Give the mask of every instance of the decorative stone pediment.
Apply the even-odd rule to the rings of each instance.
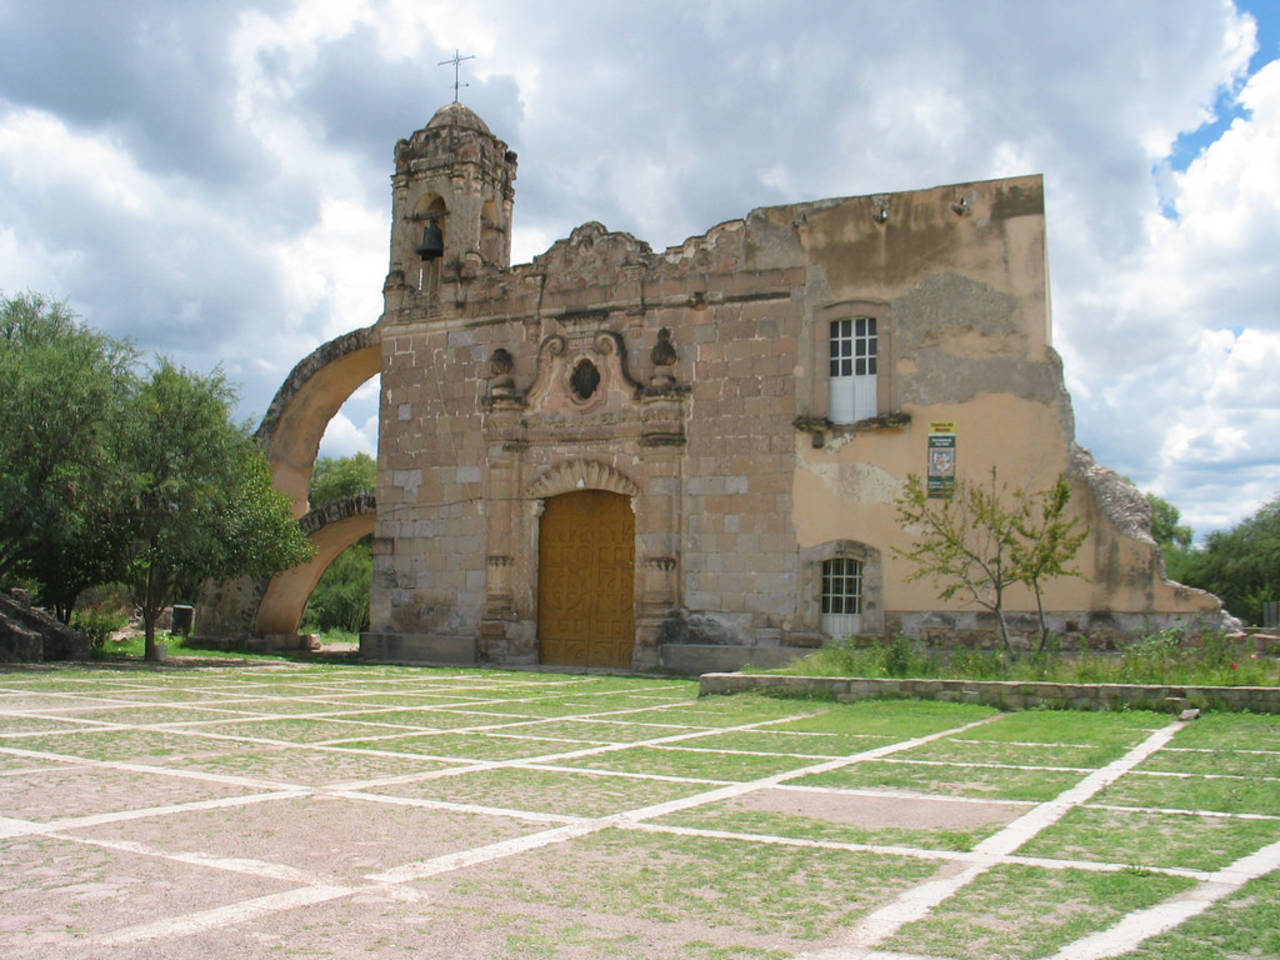
[[[625,369],[625,349],[621,336],[610,331],[584,330],[548,336],[540,346],[535,380],[526,393],[525,406],[532,412],[554,415],[582,414],[608,410],[617,411],[634,402],[639,387]]]
[[[537,500],[579,490],[604,490],[632,497],[641,493],[637,484],[607,464],[598,461],[574,460],[552,467],[528,487],[528,496]]]
[[[534,258],[533,264],[536,271],[547,273],[549,279],[583,274],[601,276],[599,272],[629,266],[643,265],[654,256],[648,243],[639,240],[629,233],[609,231],[602,223],[591,221],[575,228],[567,239],[557,240],[545,253]]]

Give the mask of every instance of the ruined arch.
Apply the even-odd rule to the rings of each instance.
[[[299,524],[317,550],[313,560],[284,571],[271,579],[259,604],[253,631],[260,636],[297,634],[307,601],[323,573],[338,555],[362,537],[373,532],[376,519],[376,500],[372,494],[364,494],[331,503],[302,517]]]
[[[307,600],[323,571],[342,550],[375,528],[374,499],[370,494],[363,507],[340,517],[332,512],[333,504],[308,519],[308,488],[319,445],[328,424],[357,387],[381,372],[380,331],[374,325],[345,334],[320,346],[295,366],[273,399],[254,437],[271,467],[274,488],[291,498],[293,515],[300,520],[318,552],[311,562],[285,571],[268,581],[252,577],[206,583],[201,589],[198,629],[206,637],[232,638],[295,633]]]
[[[292,499],[294,516],[301,518],[308,512],[307,495],[312,471],[321,439],[331,419],[359,386],[380,372],[381,362],[380,335],[376,324],[340,336],[322,345],[295,366],[275,396],[255,436],[271,467],[274,487]]]

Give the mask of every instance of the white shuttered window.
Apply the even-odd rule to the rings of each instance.
[[[850,423],[877,415],[877,365],[878,349],[876,319],[871,317],[856,317],[830,321],[829,418],[833,423]]]

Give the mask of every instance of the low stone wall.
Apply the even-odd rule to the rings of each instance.
[[[1175,711],[1190,707],[1280,714],[1280,687],[1172,686],[1124,684],[1073,684],[1040,682],[925,679],[882,679],[788,676],[729,673],[705,673],[700,678],[700,695],[748,692],[800,697],[831,698],[841,702],[875,699],[914,699],[985,704],[1002,709],[1017,710],[1037,707],[1088,710],[1117,710],[1127,708]]]
[[[780,646],[756,646],[720,644],[666,643],[659,646],[659,664],[661,668],[670,672],[688,676],[696,676],[708,671],[722,672],[739,670],[748,664],[761,669],[776,669],[784,666],[809,651],[804,649]]]
[[[393,634],[368,632],[359,634],[359,654],[362,659],[384,662],[441,665],[472,665],[478,663],[476,636],[457,636],[426,634]]]

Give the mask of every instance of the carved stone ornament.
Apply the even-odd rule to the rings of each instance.
[[[649,355],[655,369],[644,392],[651,395],[666,393],[676,388],[676,380],[672,368],[678,359],[676,351],[671,341],[671,333],[669,328],[664,327],[659,330],[657,340]]]
[[[513,367],[513,357],[505,348],[499,347],[492,352],[490,359],[490,370],[493,377],[497,378],[511,374]]]
[[[570,385],[575,396],[582,401],[588,400],[595,392],[600,382],[600,372],[590,360],[583,358],[576,365],[570,378]]]
[[[624,351],[619,334],[607,331],[580,330],[548,336],[540,347],[536,376],[524,396],[530,412],[560,415],[571,412],[577,415],[589,413],[623,402],[639,389],[627,374],[624,365]]]
[[[663,327],[658,331],[658,338],[651,352],[651,359],[656,367],[670,366],[676,363],[677,357],[675,349],[671,342],[671,333],[669,328]]]
[[[517,392],[512,372],[514,365],[514,358],[506,349],[499,347],[492,352],[489,363],[491,376],[490,383],[490,396],[497,398],[511,398],[517,396]]]

